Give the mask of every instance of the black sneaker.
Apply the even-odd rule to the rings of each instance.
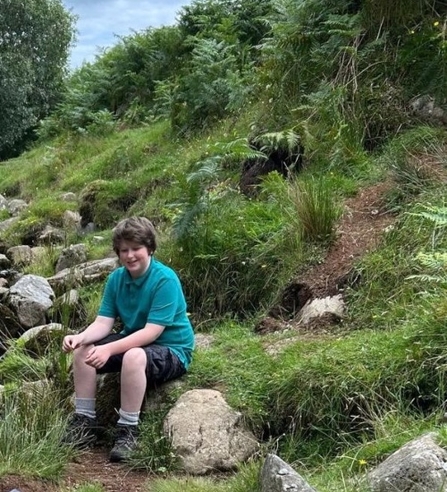
[[[138,434],[138,430],[137,426],[130,426],[121,424],[117,424],[116,431],[116,436],[114,445],[110,453],[110,457],[109,458],[111,462],[119,462],[127,460],[131,456],[132,452],[136,449],[137,443]]]
[[[74,413],[71,418],[67,426],[65,434],[63,439],[63,443],[82,449],[91,446],[96,442],[97,438],[96,432],[98,428],[96,419],[91,418],[81,414]]]

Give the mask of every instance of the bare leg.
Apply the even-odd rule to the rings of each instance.
[[[73,365],[74,379],[75,393],[77,398],[88,398],[93,399],[96,395],[96,369],[90,366],[85,363],[86,356],[88,352],[92,347],[92,345],[87,346],[81,346],[74,351],[74,360]]]
[[[127,412],[139,412],[143,402],[147,385],[146,369],[147,361],[147,356],[143,349],[139,348],[133,348],[124,353],[121,372],[121,408]]]

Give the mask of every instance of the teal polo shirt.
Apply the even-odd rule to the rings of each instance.
[[[143,328],[148,322],[163,326],[164,330],[154,343],[168,347],[176,354],[187,369],[191,360],[194,347],[194,332],[188,317],[186,302],[180,281],[176,273],[170,268],[152,257],[148,270],[141,277],[133,279],[125,267],[121,267],[112,272],[107,280],[100,308],[98,314],[110,318],[120,318],[124,326],[121,334],[128,335]]]

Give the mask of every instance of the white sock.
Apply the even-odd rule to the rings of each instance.
[[[119,419],[117,423],[122,425],[137,426],[139,422],[139,418],[140,412],[127,412],[120,408],[119,411]]]
[[[95,411],[96,403],[96,399],[86,398],[79,398],[75,397],[75,413],[83,415],[93,419],[97,418],[96,417],[96,409]]]

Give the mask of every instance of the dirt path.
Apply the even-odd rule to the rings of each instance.
[[[108,461],[108,449],[94,449],[81,453],[68,467],[63,480],[63,484],[55,484],[39,480],[34,480],[22,477],[12,476],[0,478],[0,492],[10,492],[13,488],[17,489],[21,492],[59,492],[62,487],[67,488],[73,488],[84,483],[96,483],[102,486],[104,492],[121,492],[125,491],[134,492],[148,492],[150,489],[146,486],[149,479],[148,472],[132,470],[128,467],[124,465],[112,463]]]
[[[351,271],[355,263],[364,255],[375,248],[382,237],[387,227],[394,223],[395,217],[385,211],[384,202],[384,196],[391,186],[390,182],[383,182],[364,189],[353,198],[349,199],[345,202],[345,211],[337,231],[337,239],[329,250],[323,262],[309,270],[298,279],[299,282],[308,285],[314,297],[323,297],[336,294],[339,290],[339,285]]]

